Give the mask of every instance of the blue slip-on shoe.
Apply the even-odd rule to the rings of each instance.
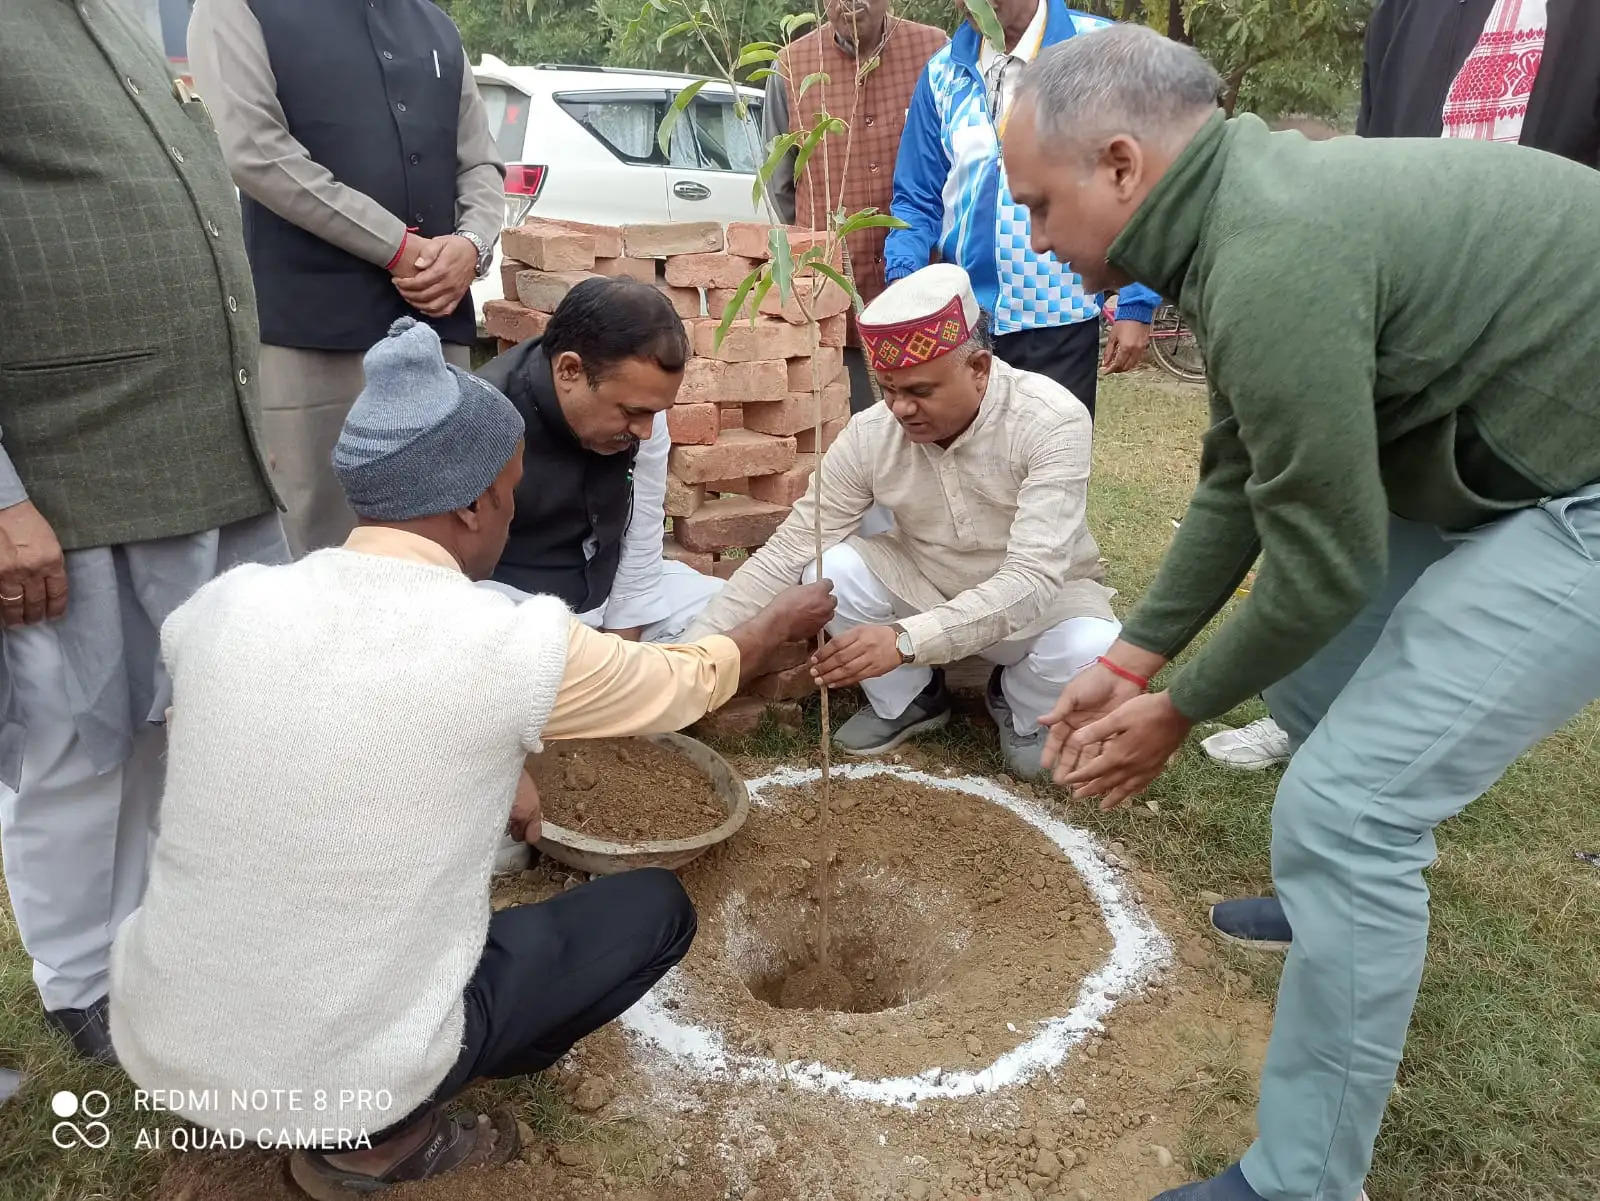
[[[1186,1184],[1159,1194],[1153,1201],[1267,1201],[1248,1184],[1237,1162],[1219,1175],[1207,1180]]]
[[[1210,911],[1211,926],[1223,940],[1251,950],[1285,952],[1292,943],[1292,930],[1280,901],[1275,897],[1253,897],[1226,901],[1213,905]]]

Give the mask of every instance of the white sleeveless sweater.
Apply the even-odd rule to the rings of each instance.
[[[525,753],[535,750],[562,680],[570,615],[553,597],[517,604],[445,567],[333,548],[288,566],[236,568],[205,587],[166,621],[161,642],[175,692],[166,785],[147,894],[116,936],[111,965],[111,1030],[120,1061],[140,1088],[192,1092],[175,1110],[194,1122],[256,1140],[260,1132],[379,1131],[420,1104],[456,1061],[463,1034],[462,994],[483,947],[490,914],[489,879]],[[387,1104],[339,1099],[343,1090],[388,1090]],[[235,1090],[275,1090],[292,1092],[239,1097]]]

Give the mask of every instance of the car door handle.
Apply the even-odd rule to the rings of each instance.
[[[710,189],[704,185],[694,181],[678,181],[673,186],[673,194],[680,199],[693,201],[709,199],[711,193]]]

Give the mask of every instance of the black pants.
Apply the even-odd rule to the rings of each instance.
[[[1073,324],[1020,331],[999,336],[995,340],[995,354],[1013,368],[1043,375],[1066,387],[1086,407],[1090,416],[1094,417],[1100,352],[1098,320],[1087,320]]]
[[[846,346],[843,351],[843,359],[850,383],[850,408],[852,415],[870,408],[876,401],[866,360],[862,348]]]
[[[687,953],[698,927],[692,904],[674,873],[661,869],[644,869],[596,879],[541,903],[503,909],[492,916],[483,953],[464,994],[465,1026],[461,1056],[424,1105],[373,1141],[382,1139],[432,1106],[446,1102],[478,1077],[500,1078],[537,1073],[560,1059],[577,1041],[623,1014]]]

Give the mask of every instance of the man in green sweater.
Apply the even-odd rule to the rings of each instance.
[[[1294,931],[1260,1090],[1259,1139],[1224,1175],[1162,1194],[1169,1201],[1353,1201],[1360,1193],[1420,980],[1429,918],[1422,872],[1435,856],[1433,828],[1486,791],[1516,757],[1600,695],[1600,384],[1591,329],[1600,304],[1600,174],[1554,156],[1511,146],[1442,140],[1310,141],[1217,110],[1218,76],[1195,52],[1139,26],[1121,26],[1068,41],[1031,68],[1004,142],[1011,190],[1031,211],[1034,248],[1073,262],[1090,291],[1141,282],[1177,300],[1206,353],[1212,424],[1205,437],[1200,485],[1155,581],[1100,666],[1075,677],[1046,721],[1056,780],[1111,807],[1141,792],[1199,722],[1291,675],[1319,718],[1282,780],[1273,815],[1274,883]],[[1159,693],[1146,685],[1220,610],[1259,552],[1262,565],[1249,597]]]

